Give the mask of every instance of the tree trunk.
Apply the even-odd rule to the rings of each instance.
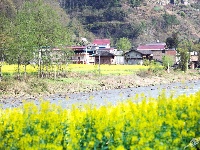
[[[40,79],[42,75],[42,68],[41,64],[42,52],[43,51],[39,50],[39,60],[38,64],[39,66],[39,70],[38,75]]]
[[[25,70],[24,74],[25,82],[27,78],[27,64],[25,64],[25,67],[24,72]]]
[[[17,71],[18,69],[17,73],[18,75],[17,74],[18,81],[20,78],[20,59],[18,55],[18,67]]]
[[[54,75],[54,79],[56,79],[57,74],[56,67],[55,65]]]
[[[167,71],[169,74],[170,72],[169,68],[169,64],[168,62]]]
[[[0,65],[0,83],[2,79],[2,65]]]

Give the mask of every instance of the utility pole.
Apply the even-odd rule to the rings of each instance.
[[[38,61],[39,68],[39,77],[40,79],[42,75],[41,71],[42,72],[41,60],[42,58],[41,59],[42,55],[42,50],[43,49],[39,48],[39,56],[38,54],[39,58],[39,61],[38,59],[39,62]]]
[[[0,83],[2,79],[2,64],[0,64]]]
[[[2,80],[2,68],[4,61],[4,59],[3,50],[1,51],[2,55],[0,62],[0,83]]]
[[[99,74],[100,76],[100,64],[101,60],[100,59],[100,55],[99,46],[96,46],[95,48],[96,52],[96,56],[98,53],[99,60],[99,64],[98,68]]]
[[[87,64],[87,47],[86,45],[86,49],[85,60],[85,64]]]
[[[100,74],[100,52],[99,54],[99,76]]]

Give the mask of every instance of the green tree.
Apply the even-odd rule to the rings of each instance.
[[[193,51],[195,51],[200,52],[200,43],[197,43],[193,45]]]
[[[26,76],[26,67],[29,63],[32,58],[33,60],[34,41],[34,37],[33,26],[35,22],[34,23],[33,17],[31,17],[29,13],[26,10],[24,6],[22,9],[22,10],[17,11],[17,13],[14,21],[10,23],[10,33],[9,33],[12,40],[9,42],[9,46],[6,50],[5,52],[6,56],[6,61],[9,63],[17,63],[18,65],[18,78],[20,75],[20,70],[19,68],[21,64],[24,64],[25,66],[25,78]]]
[[[179,48],[179,52],[180,60],[179,67],[182,71],[186,72],[188,69],[188,63],[189,57],[188,50],[183,48]]]
[[[170,49],[174,48],[177,49],[179,42],[179,40],[178,33],[173,32],[171,37],[168,37],[166,40],[166,46]]]
[[[179,48],[177,49],[180,59],[179,67],[182,71],[186,72],[188,70],[188,66],[189,58],[190,58],[189,51],[191,47],[191,42],[187,41],[181,41],[183,42],[179,43]]]
[[[125,37],[121,38],[118,40],[117,39],[116,45],[117,49],[124,51],[124,52],[131,49],[131,43],[128,38],[123,38]]]
[[[7,44],[9,39],[10,39],[7,33],[7,32],[9,28],[8,24],[11,19],[15,16],[16,11],[15,6],[12,0],[1,0],[0,5],[0,79],[2,76],[1,68],[3,64],[2,62],[4,61],[4,54],[5,48]]]
[[[173,62],[173,57],[168,55],[166,55],[162,57],[162,59],[163,65],[165,69],[170,69],[167,67],[171,67],[173,65],[174,61]]]
[[[10,33],[13,39],[7,52],[7,61],[11,63],[18,63],[18,65],[22,64],[26,65],[33,59],[34,53],[36,57],[38,57],[37,61],[39,64],[39,74],[41,77],[42,70],[42,66],[46,60],[49,60],[50,58],[46,59],[49,55],[43,56],[43,54],[48,52],[49,48],[44,50],[44,47],[58,47],[70,44],[71,40],[71,36],[69,29],[62,24],[61,18],[58,14],[48,3],[44,3],[43,0],[37,0],[34,2],[25,2],[21,9],[17,12],[15,20],[13,24],[11,24],[11,29]]]
[[[179,24],[179,20],[177,19],[175,15],[166,14],[166,12],[163,16],[165,26],[168,28],[170,25],[172,29],[173,24],[174,25],[178,25]]]

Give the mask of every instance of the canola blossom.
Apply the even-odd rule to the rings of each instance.
[[[74,106],[70,109],[64,109],[57,105],[51,104],[48,102],[43,102],[38,106],[32,103],[25,103],[22,107],[9,109],[0,109],[0,149],[41,149],[54,150],[65,149],[70,150],[97,149],[120,150],[130,149],[131,150],[166,150],[191,149],[200,148],[200,144],[193,145],[190,143],[193,138],[198,139],[200,136],[200,91],[195,94],[189,96],[183,95],[176,98],[166,97],[163,93],[156,99],[151,98],[147,99],[141,95],[129,99],[125,102],[121,102],[114,106],[112,105],[97,107],[93,105],[86,105],[85,107],[81,108]],[[143,100],[141,102],[141,96]]]
[[[59,71],[59,70],[72,72],[85,73],[98,73],[98,65],[94,65],[78,64],[69,64],[67,65],[56,65],[44,66],[42,69],[45,71],[53,72],[55,71]],[[131,74],[137,71],[142,70],[146,70],[150,67],[147,66],[137,65],[102,65],[100,66],[101,74],[122,74],[122,75]],[[13,74],[17,72],[18,66],[16,65],[3,65],[2,68],[2,72],[5,74]],[[38,66],[36,65],[27,65],[26,71],[28,72],[26,73],[37,73],[38,71]],[[25,71],[25,66],[21,64],[19,69],[21,73],[24,73]]]

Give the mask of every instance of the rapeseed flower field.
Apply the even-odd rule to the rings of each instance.
[[[128,99],[126,102],[121,102],[114,106],[112,105],[97,107],[89,104],[82,108],[74,106],[70,109],[64,109],[60,106],[52,104],[44,101],[38,106],[33,103],[25,103],[22,107],[7,109],[0,109],[0,149],[41,149],[54,150],[65,149],[70,150],[97,149],[120,150],[130,149],[131,150],[168,150],[193,149],[200,148],[200,144],[196,142],[196,144],[191,141],[200,137],[200,91],[195,94],[189,96],[183,95],[176,98],[170,97],[166,97],[165,94],[161,94],[157,99],[149,98],[148,99],[139,95],[137,97]],[[141,102],[141,96],[143,100]]]
[[[99,66],[97,65],[76,64],[69,64],[67,65],[58,65],[44,66],[42,69],[45,71],[49,71],[49,72],[53,71],[58,71],[62,70],[63,71],[67,71],[81,73],[94,73],[94,72],[98,73]],[[131,74],[137,71],[142,70],[146,70],[150,67],[146,66],[138,65],[100,65],[100,68],[101,74],[105,75],[110,74],[118,74],[122,75]],[[16,65],[3,65],[2,68],[2,73],[5,74],[13,74],[17,72],[18,66]],[[26,71],[31,74],[32,73],[37,73],[38,71],[38,66],[36,65],[27,65]],[[26,66],[22,65],[20,67],[20,72],[23,73],[24,73],[25,69],[25,67]]]

